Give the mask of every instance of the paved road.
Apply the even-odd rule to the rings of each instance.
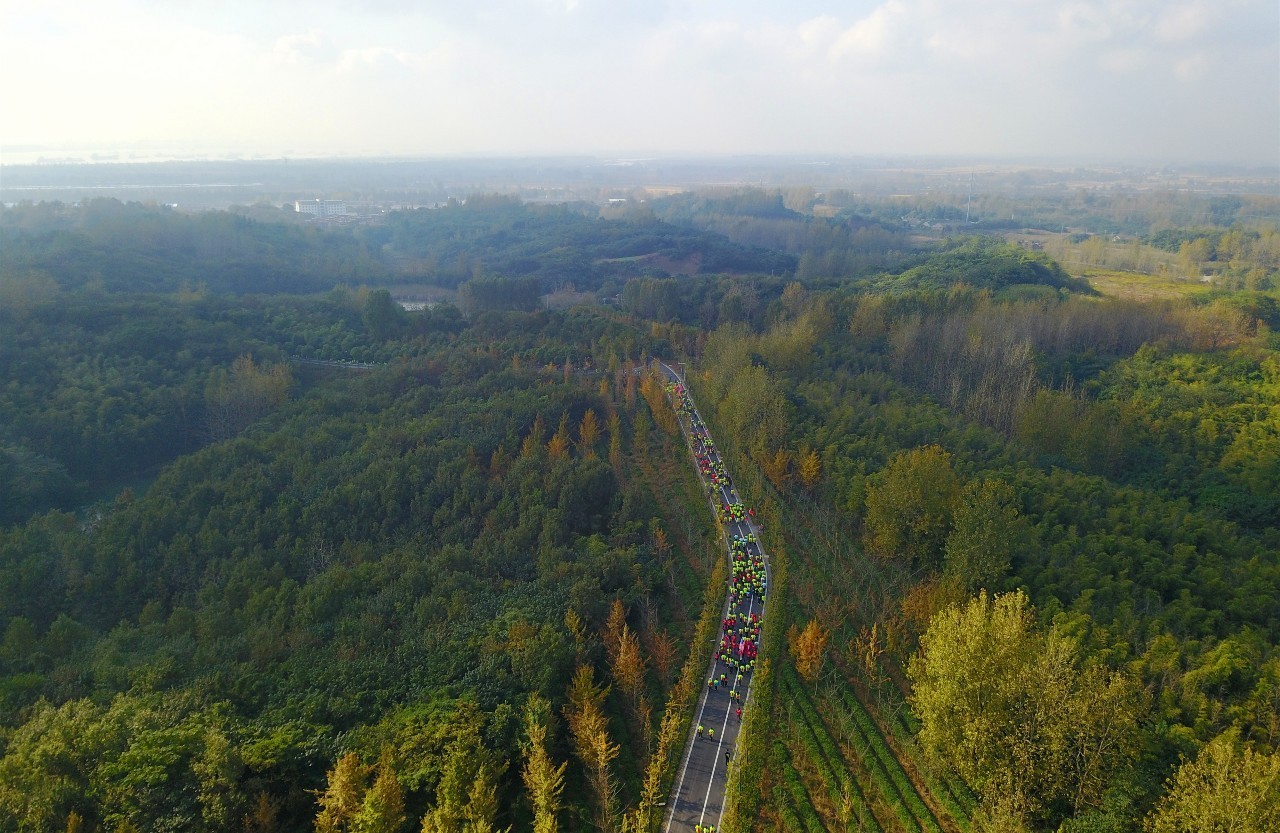
[[[727,685],[719,688],[704,686],[670,800],[664,831],[695,831],[697,825],[719,827],[724,808],[724,795],[727,770],[731,765],[741,721],[737,714],[739,706],[745,711],[750,708],[749,689],[752,675],[729,667],[716,655],[706,674],[708,680],[725,674]],[[759,528],[747,517],[723,523],[730,558],[762,559],[765,570],[765,594],[745,594],[735,603],[727,598],[723,619],[749,620],[753,614],[763,617],[770,577],[767,557],[759,543]],[[680,421],[692,455],[697,448],[716,467],[722,463],[698,412],[694,410]],[[727,475],[716,485],[700,473],[704,484],[719,506],[738,504],[741,500]],[[674,385],[682,383],[670,366],[659,363],[663,372]],[[698,725],[714,732],[714,737],[697,734]],[[745,541],[735,552],[731,542],[736,538]],[[729,692],[736,692],[742,696],[736,700]],[[716,637],[718,645],[723,634],[718,631]]]

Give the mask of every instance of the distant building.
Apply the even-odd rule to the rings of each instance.
[[[316,199],[312,200],[294,201],[295,212],[321,217],[329,217],[347,214],[345,201],[339,200],[325,200]]]

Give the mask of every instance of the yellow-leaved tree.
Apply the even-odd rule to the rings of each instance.
[[[235,358],[229,370],[215,370],[211,375],[205,389],[205,415],[210,438],[216,441],[228,439],[287,400],[292,378],[287,364],[257,364],[248,353]]]
[[[582,418],[579,427],[579,439],[578,444],[579,452],[584,459],[591,459],[595,457],[594,447],[601,434],[601,427],[598,419],[593,409],[587,409]]]
[[[917,569],[932,569],[941,562],[945,540],[950,527],[953,505],[959,486],[951,461],[951,455],[936,444],[896,454],[867,489],[865,504],[864,538],[868,549],[882,558],[904,560]]]
[[[570,446],[570,442],[568,426],[568,413],[563,413],[556,432],[548,442],[547,448],[548,458],[552,460],[558,460],[567,457]]]
[[[1055,804],[1066,802],[1078,812],[1099,806],[1105,785],[1116,767],[1136,753],[1138,719],[1144,705],[1142,689],[1130,675],[1097,667],[1083,668],[1076,639],[1054,629],[1040,631],[1026,595],[1020,591],[991,598],[985,595],[948,607],[933,617],[908,667],[913,709],[921,721],[919,743],[929,758],[959,774],[981,795],[986,816],[1045,822]]]
[[[595,820],[597,828],[607,832],[617,830],[619,785],[612,771],[612,763],[619,753],[619,746],[611,741],[608,730],[608,720],[602,705],[609,689],[595,685],[593,669],[588,665],[579,665],[568,689],[568,701],[564,709],[574,753],[582,763],[595,798]]]
[[[1231,730],[1218,736],[1203,747],[1194,760],[1185,761],[1170,780],[1167,793],[1144,823],[1147,833],[1272,833],[1280,829],[1280,754],[1257,752],[1242,746],[1235,731]]]
[[[815,619],[809,621],[803,630],[799,630],[793,625],[788,633],[788,643],[799,674],[810,682],[816,681],[821,670],[830,634],[831,633]]]
[[[564,778],[567,762],[555,765],[547,751],[547,739],[551,714],[550,702],[545,698],[533,693],[527,702],[524,715],[524,728],[526,739],[524,745],[525,764],[522,770],[522,776],[533,811],[533,833],[557,833],[560,798],[564,785]]]

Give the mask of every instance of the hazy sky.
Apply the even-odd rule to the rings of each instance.
[[[139,143],[154,147],[278,154],[594,154],[771,153],[1000,155],[1280,163],[1280,2],[1272,0],[847,0],[93,0],[0,0],[0,153],[30,144],[97,149]]]

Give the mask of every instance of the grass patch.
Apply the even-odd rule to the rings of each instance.
[[[1085,279],[1097,291],[1106,296],[1141,301],[1183,298],[1204,292],[1206,284],[1171,277],[1097,268],[1084,268],[1079,276]]]

